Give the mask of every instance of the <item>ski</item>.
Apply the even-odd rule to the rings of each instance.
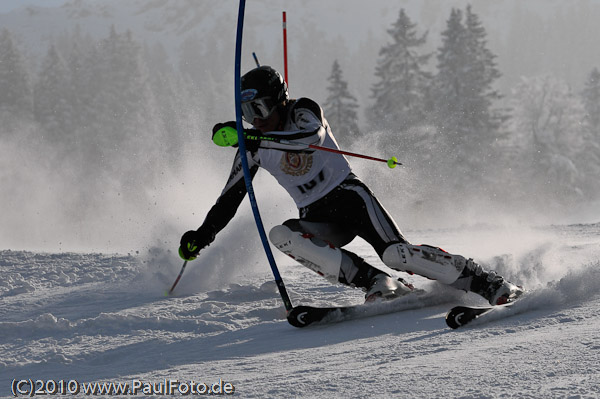
[[[516,302],[511,302],[506,304],[493,306],[466,306],[462,305],[453,307],[447,314],[445,319],[448,326],[453,329],[456,329],[465,325],[483,316],[488,315],[491,313],[497,312],[511,306]]]
[[[346,306],[321,307],[304,305],[294,307],[287,313],[287,320],[294,327],[303,328],[315,324],[335,323],[355,319],[410,310],[420,309],[425,307],[441,305],[448,302],[448,297],[422,291],[421,292],[407,295],[393,300]],[[493,306],[456,306],[448,311],[445,319],[448,326],[452,329],[456,329],[484,316],[492,321],[505,316],[517,314],[527,310],[527,306],[520,306],[510,309],[516,303],[523,299],[505,304]],[[495,313],[497,317],[488,317]]]
[[[352,307],[317,307],[300,305],[293,308],[287,313],[287,319],[290,324],[295,327],[302,328],[314,323],[320,322],[326,318],[330,318],[337,313],[343,317],[344,313],[351,312]]]
[[[470,306],[462,305],[454,307],[447,312],[445,319],[446,323],[450,328],[455,329],[468,324],[477,319],[484,317],[490,321],[504,317],[517,314],[527,310],[528,306],[523,306],[521,303],[525,296],[530,296],[531,292],[525,292],[520,286],[520,291],[514,293],[509,302],[501,305]],[[518,301],[519,305],[513,307]],[[492,314],[497,315],[491,318]]]
[[[302,305],[292,308],[287,315],[287,319],[290,324],[295,327],[302,328],[314,324],[334,323],[354,319],[409,310],[419,309],[425,307],[438,305],[447,302],[447,298],[420,290],[419,292],[406,295],[393,300],[355,305],[345,306],[319,307]]]

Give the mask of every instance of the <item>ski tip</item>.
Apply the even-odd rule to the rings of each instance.
[[[298,328],[302,328],[310,325],[313,321],[310,315],[310,308],[303,306],[299,306],[293,308],[288,312],[287,317],[288,322],[293,326]]]
[[[299,328],[303,328],[314,323],[318,322],[322,320],[329,314],[335,311],[338,308],[320,308],[308,306],[298,306],[293,308],[288,312],[287,317],[288,322],[293,326]]]
[[[472,321],[480,315],[487,312],[493,308],[487,306],[481,307],[456,306],[449,311],[446,315],[445,321],[448,326],[452,329],[456,329],[467,324]]]
[[[451,328],[452,329],[456,329],[463,325],[461,321],[461,315],[459,314],[454,313],[451,309],[446,315],[445,319],[447,326]]]

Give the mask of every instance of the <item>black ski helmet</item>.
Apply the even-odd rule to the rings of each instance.
[[[288,88],[281,74],[269,66],[260,66],[248,72],[241,77],[241,103],[263,98],[268,98],[278,105],[289,99]]]

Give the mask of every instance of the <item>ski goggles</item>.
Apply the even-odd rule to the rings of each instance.
[[[276,108],[276,104],[269,96],[264,98],[256,99],[246,102],[242,102],[241,106],[243,119],[250,123],[252,123],[255,118],[264,119],[268,118],[273,112]]]

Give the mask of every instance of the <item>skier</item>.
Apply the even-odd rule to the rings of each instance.
[[[264,140],[245,140],[250,172],[253,178],[260,166],[269,171],[291,196],[299,209],[299,218],[288,220],[270,230],[269,239],[278,249],[332,282],[363,288],[366,301],[395,298],[411,292],[414,287],[401,278],[395,278],[369,264],[356,254],[342,248],[358,235],[373,247],[385,265],[394,270],[417,274],[463,290],[477,293],[494,305],[510,302],[523,292],[521,288],[507,281],[492,271],[486,271],[471,259],[448,253],[436,247],[410,244],[402,234],[394,221],[369,189],[353,172],[344,155],[309,149],[306,145],[311,144],[338,149],[337,143],[319,105],[309,98],[289,99],[287,85],[280,73],[268,66],[261,66],[246,73],[241,80],[242,118],[256,129],[246,129],[246,134],[286,140],[286,144]],[[181,238],[179,252],[182,259],[191,260],[215,239],[216,234],[228,224],[246,194],[239,149],[237,150],[229,178],[222,193],[198,230],[187,231]],[[213,129],[213,135],[226,126],[236,127],[236,122],[217,123]]]

